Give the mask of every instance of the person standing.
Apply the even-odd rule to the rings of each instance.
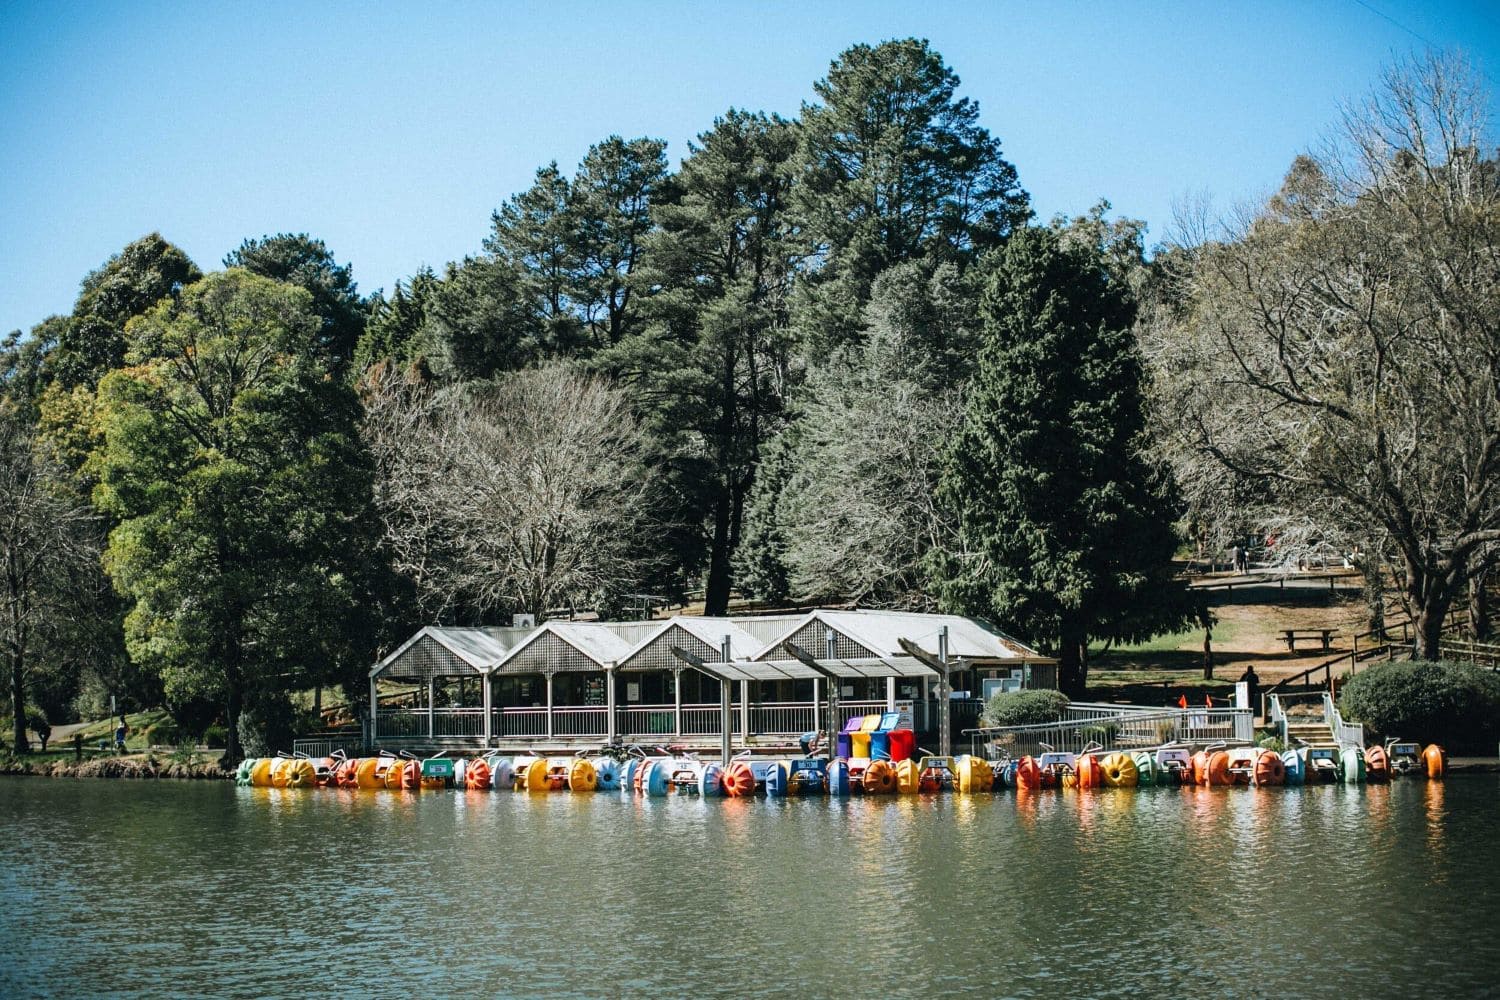
[[[128,724],[123,711],[120,716],[118,724],[114,731],[115,749],[118,754],[123,754],[125,751],[125,740],[129,730]]]

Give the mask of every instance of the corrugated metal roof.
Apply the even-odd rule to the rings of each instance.
[[[604,623],[555,621],[546,622],[540,629],[552,632],[603,667],[619,659],[629,651],[630,645]]]
[[[987,659],[1037,659],[1038,653],[980,621],[955,615],[861,609],[848,611],[820,610],[811,613],[807,618],[819,620],[882,656],[904,655],[899,640],[906,639],[931,652],[937,652],[939,631],[946,625],[949,631],[948,650],[950,658]]]
[[[938,677],[937,673],[912,656],[902,656],[848,659],[815,659],[817,669],[799,660],[741,660],[730,663],[705,663],[706,671],[727,680],[740,681],[767,681],[787,679],[810,679],[829,676],[844,678]]]
[[[430,637],[478,672],[484,672],[503,659],[510,649],[522,642],[531,633],[532,629],[509,629],[429,626],[422,629],[399,647],[372,667],[370,676],[378,676],[395,663],[423,637]]]

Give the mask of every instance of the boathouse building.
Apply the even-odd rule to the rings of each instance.
[[[951,731],[975,724],[983,698],[997,690],[1056,686],[1056,662],[978,619],[885,610],[818,610],[801,614],[715,618],[684,616],[635,622],[550,621],[535,627],[425,627],[370,668],[368,742],[386,747],[420,743],[483,746],[596,744],[610,740],[719,746],[728,719],[731,742],[741,747],[785,745],[804,732],[827,728],[826,720],[887,711],[909,712],[918,731],[938,731],[945,706]]]

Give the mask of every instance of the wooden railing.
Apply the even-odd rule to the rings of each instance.
[[[1265,692],[1265,696],[1288,691],[1293,688],[1317,686],[1333,690],[1336,679],[1345,678],[1357,672],[1361,663],[1375,659],[1390,660],[1398,650],[1410,650],[1412,643],[1412,623],[1408,617],[1386,624],[1383,630],[1356,633],[1352,638],[1352,649],[1313,666],[1299,673],[1284,678]],[[1455,632],[1468,625],[1467,612],[1454,609],[1449,612],[1443,627],[1444,633]],[[1347,661],[1348,669],[1340,672],[1341,678],[1336,678],[1334,670]],[[1394,632],[1400,629],[1400,640],[1395,639]],[[1362,648],[1361,640],[1367,640]]]

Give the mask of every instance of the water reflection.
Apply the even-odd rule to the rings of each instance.
[[[1476,996],[1500,975],[1498,946],[1472,929],[1500,926],[1500,880],[1488,864],[1490,831],[1500,814],[1496,780],[1484,778],[1361,788],[1079,790],[855,799],[718,800],[466,792],[395,794],[380,791],[244,789],[193,784],[0,780],[0,904],[17,917],[0,925],[0,996],[67,993],[155,996],[188,990],[229,995],[841,995],[859,991],[912,997],[952,993],[1022,996],[1312,995],[1335,967],[1340,994]],[[313,962],[274,961],[244,943],[250,930],[274,931],[281,951]],[[556,940],[587,961],[555,961]],[[1464,940],[1462,963],[1449,961],[1454,940]]]

